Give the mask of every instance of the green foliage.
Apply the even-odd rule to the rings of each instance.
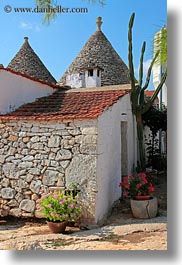
[[[130,18],[128,32],[128,56],[129,68],[129,72],[131,87],[131,93],[130,97],[132,108],[132,112],[134,115],[136,119],[137,127],[137,134],[139,150],[140,160],[140,166],[142,170],[145,170],[146,165],[145,164],[145,160],[144,139],[143,134],[144,130],[143,126],[142,115],[143,114],[148,111],[154,102],[166,79],[167,75],[167,68],[166,70],[162,77],[161,81],[155,91],[152,97],[146,102],[145,99],[144,94],[149,84],[153,65],[156,61],[158,56],[159,56],[160,50],[157,50],[148,70],[146,80],[144,86],[143,85],[143,64],[144,56],[146,45],[145,41],[142,46],[140,59],[139,76],[139,81],[137,84],[136,82],[134,74],[133,58],[132,45],[132,30],[134,22],[135,14],[136,13],[133,13]]]
[[[97,3],[103,6],[104,6],[106,1],[104,0],[87,0],[87,1],[88,3],[95,4]],[[86,0],[82,0],[82,1],[86,1]]]
[[[36,3],[40,9],[45,10],[50,10],[56,7],[57,5],[57,1],[55,0],[35,0]],[[44,17],[42,22],[44,23],[42,24],[49,24],[51,20],[55,20],[57,16],[56,12],[51,12],[49,13],[45,13]]]
[[[152,106],[146,113],[142,115],[143,121],[144,126],[148,126],[150,128],[151,132],[152,133],[150,138],[146,143],[147,148],[146,149],[148,156],[148,166],[152,166],[154,169],[161,170],[166,170],[167,168],[167,164],[166,157],[165,155],[161,155],[159,148],[159,141],[156,137],[159,130],[166,131],[167,129],[167,109],[163,109],[162,111],[157,110],[156,108]]]
[[[157,109],[153,106],[151,106],[149,110],[142,115],[142,118],[144,126],[148,126],[152,132],[152,134],[156,135],[159,130],[162,129],[162,131],[166,131],[167,129],[167,109],[165,109],[161,111]]]
[[[50,9],[52,10],[57,7],[55,6],[61,5],[61,3],[58,3],[57,0],[35,0],[35,1],[39,8],[43,9],[43,10],[47,9],[45,10],[50,10]],[[55,12],[49,12],[51,13],[46,13],[43,18],[43,24],[50,24],[51,19],[52,20],[55,20],[57,17],[57,13]],[[102,6],[106,5],[105,4],[105,0],[87,0],[88,3],[93,4],[97,4],[97,3],[101,5]],[[86,0],[81,0],[84,1]]]
[[[168,28],[164,27],[155,35],[154,42],[154,55],[158,50],[159,52],[159,56],[156,61],[156,62],[160,64],[164,64],[167,65],[167,29]]]
[[[71,192],[69,193],[70,194],[59,191],[56,192],[47,194],[43,194],[41,198],[37,200],[37,209],[42,213],[45,218],[51,221],[74,221],[78,220],[81,212],[81,207],[79,202],[78,202],[76,197]]]
[[[153,168],[159,171],[163,171],[166,172],[167,170],[167,155],[165,154],[158,154],[160,155],[156,155],[153,157],[152,166]]]

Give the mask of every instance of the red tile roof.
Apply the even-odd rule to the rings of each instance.
[[[146,90],[145,93],[145,95],[151,97],[154,93],[156,91],[152,90]]]
[[[145,92],[145,96],[148,97],[152,97],[155,91],[156,90],[146,90]],[[158,102],[159,104],[159,100],[158,96],[155,100],[156,105]]]
[[[117,91],[104,91],[82,92],[70,92],[66,93],[59,91],[54,92],[52,95],[38,99],[35,102],[23,105],[15,111],[5,115],[0,115],[0,119],[3,120],[50,120],[76,119],[92,119],[96,118],[106,109],[116,103],[119,98],[129,93],[129,90],[121,90]]]

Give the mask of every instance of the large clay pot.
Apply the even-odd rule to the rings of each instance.
[[[139,200],[148,200],[152,198],[150,195],[139,195],[134,197],[136,198],[134,199]]]
[[[59,222],[55,222],[47,221],[48,226],[51,232],[56,233],[63,233],[65,230],[67,225],[67,221]]]
[[[146,200],[141,200],[131,199],[130,202],[131,208],[133,215],[135,218],[139,218],[143,219],[152,218],[156,217],[158,209],[158,205],[157,198],[155,197],[151,197],[150,199]]]

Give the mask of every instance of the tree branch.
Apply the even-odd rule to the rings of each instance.
[[[142,87],[143,92],[148,86],[150,81],[150,79],[152,68],[159,54],[159,50],[155,55],[155,56],[152,61],[148,70],[145,84],[143,88]]]
[[[153,95],[150,99],[146,104],[142,111],[142,115],[143,114],[147,111],[149,110],[149,109],[152,105],[161,89],[162,89],[162,87],[166,80],[167,76],[167,68],[165,72],[163,75],[160,83],[155,91]]]
[[[129,45],[128,50],[128,54],[129,70],[130,80],[132,89],[135,89],[135,82],[134,69],[133,62],[132,45],[132,29],[134,21],[135,14],[134,12],[131,16],[129,23],[128,38]]]
[[[146,43],[145,41],[142,46],[141,55],[140,60],[139,75],[139,86],[142,87],[142,85],[143,79],[142,81],[143,77],[143,60],[145,51]]]

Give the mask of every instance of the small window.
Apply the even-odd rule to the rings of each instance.
[[[97,75],[99,78],[100,74],[100,70],[97,70]]]
[[[89,69],[91,70],[88,70],[88,76],[93,76],[93,69]]]

